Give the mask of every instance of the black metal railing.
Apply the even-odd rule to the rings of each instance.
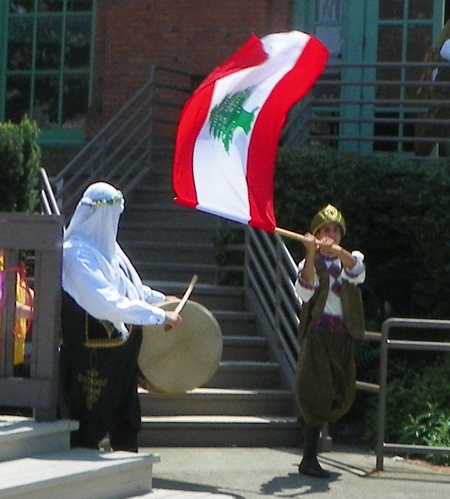
[[[149,80],[78,154],[52,180],[61,212],[67,215],[71,212],[84,189],[94,180],[114,181],[126,194],[135,186],[139,184],[151,169],[159,154],[172,151],[179,115],[196,82],[196,76],[168,68],[152,66]]]
[[[395,153],[418,159],[425,159],[448,156],[450,148],[450,81],[445,80],[450,69],[448,63],[402,63],[380,62],[355,64],[329,63],[307,98],[297,104],[292,111],[282,136],[281,147],[290,147],[306,144],[349,150],[364,153]],[[436,80],[424,79],[424,75],[432,73],[439,70]]]

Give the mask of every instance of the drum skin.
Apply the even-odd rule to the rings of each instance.
[[[143,326],[143,340],[138,359],[139,367],[144,378],[143,387],[154,393],[183,393],[203,385],[211,378],[218,368],[222,354],[223,344],[220,326],[210,311],[201,304],[188,300],[180,313],[183,321],[180,326],[172,330],[166,331],[164,325],[156,326]],[[170,300],[156,306],[166,310],[174,310],[180,300]]]

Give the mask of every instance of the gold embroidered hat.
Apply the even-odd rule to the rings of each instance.
[[[344,218],[340,211],[336,208],[330,204],[322,209],[316,214],[311,223],[311,232],[314,236],[320,228],[329,223],[336,223],[341,227],[342,236],[344,236],[346,231],[346,227]]]

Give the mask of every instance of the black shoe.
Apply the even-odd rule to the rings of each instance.
[[[305,475],[320,478],[330,478],[330,473],[322,469],[316,457],[310,457],[308,458],[303,458],[300,464],[298,469],[299,473]]]

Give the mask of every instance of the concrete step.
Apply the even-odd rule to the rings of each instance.
[[[173,281],[179,279],[188,283],[194,274],[197,274],[200,281],[206,283],[219,285],[230,282],[229,275],[233,276],[233,283],[237,282],[242,283],[243,279],[244,267],[239,265],[235,266],[218,267],[212,264],[194,263],[175,263],[168,261],[165,263],[158,263],[146,261],[132,261],[144,281],[156,280],[159,281]]]
[[[78,429],[78,422],[67,420],[60,420],[52,422],[37,422],[30,418],[11,416],[0,416],[0,461],[3,462],[21,458],[25,456],[33,456],[51,452],[68,451],[70,447],[70,432]]]
[[[118,240],[121,242],[131,239],[136,239],[140,241],[152,241],[167,242],[180,241],[188,243],[194,243],[199,241],[212,242],[216,232],[215,227],[211,228],[202,223],[192,222],[187,225],[181,225],[175,222],[171,223],[163,222],[158,219],[155,220],[151,218],[147,220],[139,222],[133,221],[132,214],[127,217],[127,212],[125,211],[120,223]]]
[[[164,242],[154,241],[156,240],[145,241],[140,238],[137,240],[121,240],[121,244],[124,249],[132,261],[137,260],[142,261],[146,260],[153,263],[164,263],[176,261],[182,256],[183,263],[201,263],[215,265],[214,248],[212,243],[204,242],[200,240],[194,243],[190,242],[176,242],[172,241]]]
[[[63,498],[78,499],[122,499],[135,495],[141,495],[152,491],[152,464],[161,461],[158,454],[137,454],[125,452],[104,453],[100,451],[85,449],[75,449],[70,451],[63,452],[49,453],[34,457],[28,457],[0,463],[0,499],[59,499]]]
[[[199,491],[171,489],[166,489],[154,488],[152,493],[141,496],[137,496],[126,498],[129,499],[233,499],[233,496],[227,494],[210,492],[208,491]]]
[[[289,390],[254,390],[234,389],[198,388],[183,394],[169,394],[155,395],[142,390],[139,395],[142,413],[146,416],[216,415],[239,416],[251,416],[269,414],[279,416],[291,416],[295,410],[292,394]]]
[[[296,417],[256,416],[176,416],[156,417],[143,417],[142,429],[140,433],[140,446],[161,447],[259,447],[263,445],[269,447],[297,447],[301,437],[301,427]]]
[[[268,341],[265,337],[259,336],[223,336],[223,344],[222,361],[253,361],[262,362],[270,360],[270,353]]]
[[[252,336],[256,334],[255,323],[255,316],[253,312],[244,311],[238,312],[223,310],[212,310],[213,315],[215,316],[221,326],[222,334],[225,336]]]
[[[134,193],[132,198],[133,202],[151,203],[172,203],[174,198],[174,192],[171,185],[171,177],[162,175],[154,175],[154,183],[151,183],[145,191],[138,192]]]
[[[282,388],[282,380],[279,366],[276,362],[226,361],[221,361],[218,369],[212,377],[202,388],[234,388],[239,387],[239,389],[277,389]]]
[[[156,216],[158,221],[167,224],[172,224],[176,223],[180,226],[185,226],[191,223],[196,225],[201,224],[212,230],[216,228],[220,218],[211,214],[182,206],[172,202],[154,203],[148,201],[145,203],[136,203],[132,201],[126,204],[125,211],[123,217],[125,223],[125,212],[128,212],[127,217],[135,222],[145,222]]]
[[[217,320],[231,320],[230,315],[239,312],[234,318],[234,322],[242,320],[249,323],[255,316],[249,311],[246,315],[242,310],[244,303],[243,297],[244,293],[243,287],[239,286],[221,286],[205,283],[199,280],[195,286],[190,298],[206,307],[216,316]],[[183,282],[170,282],[166,281],[160,282],[153,280],[143,281],[151,287],[159,290],[168,295],[174,295],[181,298],[186,290],[190,280]]]
[[[178,260],[176,263],[168,261],[165,263],[157,263],[144,260],[136,260],[132,262],[138,271],[143,281],[173,281],[178,280],[189,283],[193,275],[197,274],[200,281],[206,283],[212,284],[216,281],[217,273],[217,266],[213,264],[193,263],[182,263]]]

